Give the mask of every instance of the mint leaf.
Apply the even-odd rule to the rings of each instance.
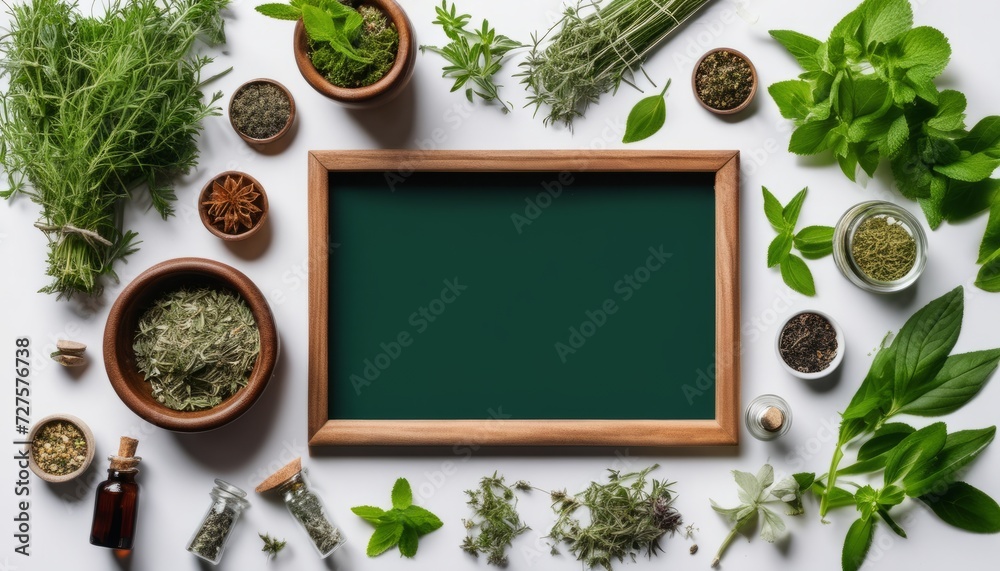
[[[371,506],[358,506],[351,508],[351,511],[368,522],[374,524],[379,524],[387,512],[379,508]]]
[[[861,32],[859,36],[860,41],[866,46],[874,42],[885,43],[911,28],[913,23],[913,15],[912,8],[908,0],[867,0],[858,8],[861,12]]]
[[[779,233],[774,239],[768,247],[767,260],[767,267],[772,267],[784,261],[789,254],[793,244],[793,236],[790,230]]]
[[[630,143],[645,139],[656,133],[664,125],[666,114],[665,92],[670,85],[670,80],[668,79],[665,86],[660,94],[644,98],[635,105],[630,112],[627,119],[625,133],[622,140],[623,143]]]
[[[414,528],[418,535],[423,535],[442,527],[443,523],[436,515],[421,507],[417,506],[410,506],[402,512],[402,516],[409,527]]]
[[[834,228],[827,226],[809,226],[799,231],[794,238],[794,245],[807,259],[817,259],[832,253],[832,244]]]
[[[833,143],[831,133],[839,124],[838,120],[832,119],[812,121],[799,126],[792,134],[788,148],[790,152],[801,155],[808,155],[817,154],[832,147]]]
[[[369,557],[375,557],[386,551],[398,543],[403,533],[404,527],[402,523],[398,522],[388,522],[378,526],[369,541],[366,552]]]
[[[276,3],[267,3],[255,7],[256,11],[266,16],[277,19],[294,21],[299,19],[303,16],[301,10],[288,4]]]
[[[773,38],[786,48],[789,52],[798,62],[803,69],[807,71],[818,71],[822,69],[817,53],[822,44],[819,40],[797,32],[786,30],[772,30],[768,32]]]
[[[1000,194],[1000,179],[987,179],[971,183],[962,181],[950,180],[947,191],[943,198],[941,205],[941,210],[945,219],[951,221],[957,221],[969,218],[989,209]],[[986,232],[989,233],[989,225]],[[999,242],[996,248],[1000,248]],[[980,260],[980,264],[986,260]]]
[[[798,292],[808,296],[815,296],[815,286],[811,272],[803,260],[793,254],[789,254],[780,264],[781,275],[784,281],[789,287]]]
[[[391,497],[393,508],[402,510],[411,506],[412,504],[412,491],[409,482],[404,478],[400,478],[396,480],[391,493]]]
[[[402,556],[410,558],[415,557],[418,547],[418,536],[415,530],[410,527],[405,527],[399,539],[399,550]]]
[[[302,19],[307,33],[310,39],[321,42],[332,42],[338,39],[342,35],[337,29],[333,19],[328,13],[321,9],[310,4],[304,4],[302,7]]]
[[[768,92],[777,105],[782,116],[787,119],[803,121],[808,118],[814,106],[811,88],[808,82],[803,80],[789,80],[773,84],[768,88]]]
[[[964,482],[954,482],[941,494],[929,494],[920,498],[943,521],[957,528],[977,533],[1000,533],[1000,507],[995,500],[983,492]]]
[[[948,164],[938,164],[933,167],[936,172],[957,180],[969,182],[976,182],[990,177],[1000,164],[1000,158],[994,158],[985,153],[977,153],[962,158]]]
[[[929,129],[936,130],[941,136],[962,135],[965,127],[965,112],[967,105],[966,97],[960,92],[953,90],[945,90],[939,93],[939,103],[935,116],[929,119],[926,123]]]
[[[764,208],[765,214],[772,227],[779,232],[785,230],[788,226],[783,217],[782,212],[783,208],[778,200],[766,187],[762,187],[764,202]]]
[[[967,136],[958,141],[958,145],[961,149],[974,154],[982,152],[995,151],[1000,147],[1000,116],[988,116],[980,120],[970,131]]]
[[[982,290],[990,292],[1000,292],[1000,256],[991,259],[982,265],[975,281],[975,285]]]
[[[997,259],[997,255],[1000,250],[1000,199],[994,198],[991,208],[987,226],[980,247],[977,263],[983,264],[992,259]]]
[[[782,212],[782,216],[788,226],[794,227],[796,225],[808,188],[802,188],[784,208]]]
[[[874,531],[874,519],[863,519],[859,518],[851,526],[848,531],[843,548],[842,555],[842,571],[858,571],[865,559],[872,542]]]

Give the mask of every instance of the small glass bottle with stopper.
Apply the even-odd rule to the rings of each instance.
[[[792,418],[791,409],[787,402],[779,396],[771,394],[764,394],[754,399],[747,407],[745,415],[745,423],[751,435],[760,440],[772,440],[786,433],[791,425]]]
[[[200,525],[191,539],[187,548],[188,551],[214,565],[220,561],[232,531],[243,510],[251,504],[245,499],[247,495],[245,491],[221,479],[215,479],[215,486],[210,493],[213,501]]]
[[[108,470],[108,479],[97,486],[90,541],[94,545],[114,549],[131,550],[134,541],[138,508],[139,485],[135,480],[141,458],[135,455],[139,440],[121,436],[118,455],[109,456],[110,466]]]
[[[310,484],[305,471],[301,465],[301,458],[297,458],[262,482],[256,489],[259,494],[273,489],[281,494],[288,510],[307,534],[321,558],[326,558],[344,544],[345,540],[341,531],[333,525],[323,502],[310,488]]]

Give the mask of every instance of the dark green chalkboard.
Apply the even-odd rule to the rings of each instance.
[[[375,420],[712,420],[718,418],[715,387],[702,381],[715,375],[717,334],[717,207],[714,172],[506,172],[385,171],[329,171],[326,182],[329,253],[327,268],[327,418],[334,421]]]

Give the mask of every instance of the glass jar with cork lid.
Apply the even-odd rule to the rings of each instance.
[[[131,550],[134,542],[138,510],[139,485],[135,480],[141,458],[135,455],[137,448],[138,440],[123,436],[120,440],[118,455],[109,456],[108,479],[101,483],[97,487],[90,539],[91,544],[102,547],[121,550]]]
[[[226,546],[237,521],[242,513],[250,504],[245,498],[247,494],[244,490],[221,479],[215,479],[215,486],[211,491],[212,503],[197,530],[189,543],[187,550],[197,556],[213,564],[218,564],[221,559]]]
[[[876,293],[891,293],[901,291],[914,283],[922,272],[926,263],[927,242],[925,233],[916,218],[901,206],[886,201],[868,201],[854,206],[843,215],[836,225],[833,240],[833,257],[838,268],[847,279],[862,289]]]
[[[786,433],[790,427],[792,419],[791,409],[787,401],[777,395],[765,394],[757,397],[750,402],[745,413],[745,423],[750,434],[760,440],[772,440]]]
[[[255,490],[259,493],[273,490],[281,495],[289,512],[307,534],[321,558],[326,558],[344,544],[345,540],[341,531],[334,525],[320,497],[313,492],[305,470],[301,464],[301,458],[297,458],[263,481]]]

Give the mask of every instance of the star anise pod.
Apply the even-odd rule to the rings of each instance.
[[[208,207],[208,214],[212,219],[212,223],[217,226],[221,225],[224,232],[234,234],[250,229],[260,217],[262,210],[254,203],[260,195],[253,182],[245,181],[242,175],[233,176],[228,174],[220,184],[218,180],[214,181],[209,199],[202,204]]]

